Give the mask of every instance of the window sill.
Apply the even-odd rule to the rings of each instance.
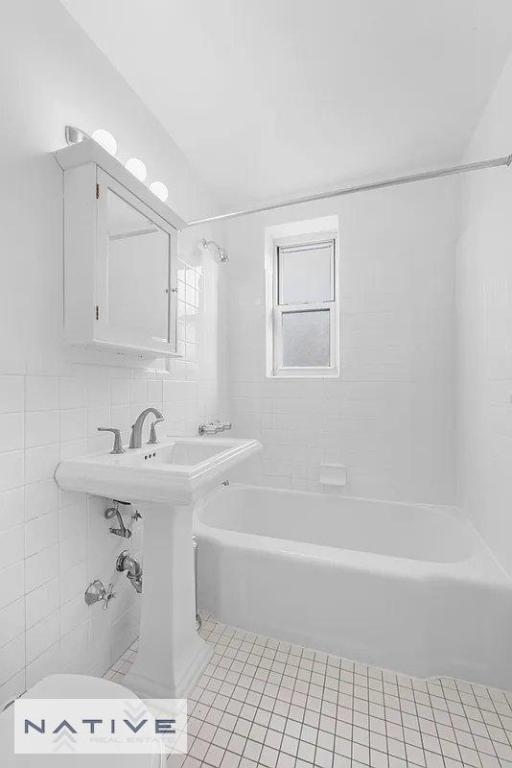
[[[274,372],[267,372],[266,378],[271,379],[309,379],[340,378],[340,371],[337,369],[313,369],[311,370],[296,370],[285,371],[281,370]]]

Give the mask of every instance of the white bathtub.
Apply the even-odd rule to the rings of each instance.
[[[224,622],[357,660],[422,677],[449,675],[506,688],[512,688],[512,583],[472,527],[454,509],[393,503],[234,484],[215,491],[198,509],[195,527],[199,545],[199,604]]]

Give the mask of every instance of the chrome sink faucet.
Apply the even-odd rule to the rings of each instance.
[[[140,448],[142,444],[142,431],[145,419],[149,414],[153,414],[157,420],[163,420],[163,415],[156,409],[151,407],[142,411],[132,426],[129,448],[132,449]]]
[[[211,422],[207,424],[201,424],[198,428],[198,433],[201,435],[211,435],[228,430],[232,429],[232,425],[230,422],[222,423],[217,421],[215,422]]]

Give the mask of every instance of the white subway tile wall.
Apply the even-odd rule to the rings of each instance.
[[[150,405],[159,408],[167,418],[160,433],[194,434],[199,423],[216,415],[217,382],[209,366],[203,365],[200,352],[204,346],[215,344],[214,323],[204,308],[205,291],[216,291],[216,265],[205,268],[179,260],[179,341],[183,359],[170,361],[169,370],[134,368],[63,364],[58,370],[21,375],[3,371],[0,377],[0,707],[48,672],[65,671],[102,674],[137,636],[140,598],[122,574],[115,574],[115,558],[128,543],[108,533],[110,523],[102,516],[109,500],[61,491],[53,480],[56,467],[61,458],[110,448],[111,435],[97,434],[97,426],[119,426],[126,442],[131,425],[140,411]],[[96,578],[115,585],[116,597],[105,612],[101,604],[88,608],[82,596],[89,582]],[[124,521],[133,526],[134,534],[128,545],[134,556],[141,556],[143,522],[133,523],[127,511]]]
[[[226,226],[229,255],[229,378],[232,400],[232,418],[236,435],[259,438],[264,444],[263,452],[239,472],[236,479],[276,487],[333,492],[333,488],[320,485],[320,463],[339,463],[347,466],[347,485],[337,493],[383,499],[450,504],[454,502],[455,484],[454,437],[454,243],[457,233],[456,182],[445,181],[313,204],[231,222]],[[285,380],[266,378],[265,353],[266,308],[265,297],[264,227],[337,213],[340,225],[340,249],[341,371],[339,379]]]
[[[512,261],[510,257],[510,213],[511,175],[497,173],[478,182],[464,179],[460,238],[457,245],[457,309],[458,387],[457,409],[458,503],[469,515],[507,572],[512,576],[512,485],[510,480],[512,464]],[[512,56],[509,56],[466,152],[466,159],[487,152],[490,147],[503,146],[508,139],[512,125],[512,106],[508,97],[512,87]]]
[[[141,600],[121,574],[114,585],[117,595],[106,612],[98,605],[89,609],[82,603],[84,590],[93,578],[115,582],[114,558],[126,542],[108,534],[109,522],[102,517],[108,501],[60,492],[53,479],[58,460],[92,451],[110,449],[110,437],[96,433],[97,426],[120,426],[125,439],[137,413],[151,404],[161,408],[168,421],[159,427],[184,433],[194,431],[200,421],[218,415],[218,280],[226,273],[198,247],[202,237],[220,238],[209,226],[181,232],[178,241],[180,306],[180,347],[185,357],[170,364],[120,361],[116,356],[73,352],[63,346],[63,174],[52,153],[65,144],[64,127],[73,115],[88,133],[102,123],[119,137],[121,155],[137,150],[169,185],[169,205],[188,219],[199,218],[215,207],[217,201],[157,120],[59,2],[43,4],[29,0],[30,12],[15,3],[3,28],[2,47],[19,77],[1,82],[4,102],[9,104],[9,119],[0,121],[0,161],[5,172],[0,176],[0,195],[4,217],[2,257],[5,263],[0,289],[2,316],[0,335],[0,706],[48,672],[71,670],[101,674],[123,651],[137,632],[137,605]],[[142,541],[140,524],[130,548],[138,550]],[[45,109],[41,102],[43,81]]]

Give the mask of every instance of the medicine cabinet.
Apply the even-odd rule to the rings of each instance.
[[[57,160],[64,172],[64,325],[65,339],[68,344],[148,357],[176,356],[176,293],[177,233],[185,223],[114,158],[91,139],[56,152]]]

